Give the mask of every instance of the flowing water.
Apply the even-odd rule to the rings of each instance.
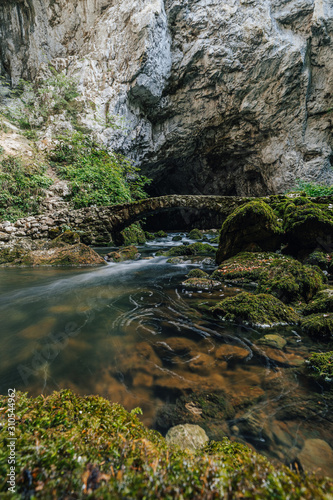
[[[272,332],[283,336],[288,344],[282,349],[257,345],[257,341],[269,331],[224,324],[205,314],[205,307],[222,298],[239,293],[240,289],[226,285],[213,292],[187,289],[181,284],[193,264],[171,265],[162,257],[153,257],[157,249],[175,244],[170,237],[147,244],[140,249],[143,259],[92,269],[0,269],[0,322],[1,338],[0,367],[1,393],[6,394],[9,387],[27,392],[31,395],[48,394],[54,390],[69,388],[79,394],[99,394],[130,409],[139,406],[143,409],[143,422],[165,433],[171,425],[185,422],[196,423],[205,428],[211,438],[220,439],[225,436],[248,444],[270,457],[292,464],[298,456],[308,468],[319,469],[333,476],[333,461],[328,445],[333,446],[332,403],[328,392],[308,380],[303,373],[303,359],[312,351],[319,351],[322,346],[313,343],[294,327],[279,327]]]

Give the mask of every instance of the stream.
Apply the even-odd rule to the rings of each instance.
[[[223,323],[209,316],[204,309],[221,299],[239,293],[242,289],[225,284],[213,292],[187,289],[182,284],[189,270],[199,266],[191,263],[172,265],[163,257],[154,257],[157,250],[180,244],[172,241],[174,233],[165,238],[150,242],[139,248],[141,259],[97,268],[66,269],[62,268],[0,269],[0,329],[1,333],[0,374],[1,393],[6,395],[9,387],[26,392],[33,396],[67,388],[81,395],[96,394],[123,405],[129,410],[138,406],[143,409],[142,422],[165,434],[169,427],[178,423],[195,423],[205,428],[210,438],[218,440],[226,437],[249,445],[272,459],[299,467],[299,460],[315,471],[317,467],[328,474],[333,474],[333,460],[325,451],[325,442],[333,447],[332,397],[317,384],[308,380],[303,373],[303,360],[312,351],[320,351],[320,344],[314,343],[294,327],[277,327],[273,330],[256,329]],[[279,334],[288,342],[283,350],[257,344],[257,340],[269,333]],[[209,272],[215,267],[203,264],[201,268]],[[106,248],[97,250],[104,255],[111,250]]]

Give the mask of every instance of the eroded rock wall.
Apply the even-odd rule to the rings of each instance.
[[[292,187],[296,178],[332,183],[333,73],[333,5],[331,0],[146,0],[19,0],[1,0],[0,5],[0,37],[2,71],[15,83],[19,77],[32,78],[45,69],[48,62],[79,78],[81,92],[81,120],[95,130],[105,142],[133,158],[154,181],[154,194],[176,193],[246,195],[259,195],[283,191]],[[111,124],[113,114],[123,125],[123,129],[115,129]]]

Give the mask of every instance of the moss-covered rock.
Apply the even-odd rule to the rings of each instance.
[[[207,273],[202,270],[198,268],[196,269],[192,269],[187,275],[188,278],[205,278],[209,276],[208,273]]]
[[[326,314],[312,314],[304,318],[301,322],[301,326],[305,332],[315,339],[320,340],[332,340],[333,336],[333,313],[328,313]]]
[[[145,237],[147,241],[151,241],[155,239],[155,235],[152,233],[145,231]]]
[[[192,229],[188,235],[189,239],[200,240],[203,238],[203,232],[198,229]]]
[[[323,381],[329,382],[333,381],[333,350],[325,353],[312,353],[310,357],[306,361],[306,368],[307,374],[316,379]]]
[[[155,238],[164,238],[168,236],[166,232],[162,230],[159,231],[155,233],[154,234]]]
[[[327,287],[317,293],[304,309],[303,312],[304,315],[308,315],[318,313],[324,313],[333,312],[333,287]]]
[[[267,459],[247,447],[224,438],[220,443],[210,442],[205,448],[194,453],[167,444],[161,435],[145,427],[136,417],[137,409],[128,414],[121,406],[96,396],[78,397],[67,390],[46,397],[40,396],[34,400],[16,392],[15,402],[16,436],[16,484],[17,498],[29,496],[37,499],[66,498],[110,498],[117,500],[126,498],[139,500],[219,498],[226,493],[236,499],[242,498],[244,490],[250,498],[289,498],[296,500],[328,499],[333,493],[332,481],[304,474],[298,475],[282,465],[273,466]],[[2,411],[0,431],[0,477],[8,478],[8,416]],[[0,403],[2,408],[8,408],[11,402],[8,397],[1,396]],[[8,485],[4,479],[0,484],[1,494],[5,497]]]
[[[282,260],[278,259],[274,261],[264,270],[260,274],[258,282],[258,292],[271,293],[286,303],[298,300],[309,301],[322,287],[326,279],[325,276],[320,269],[312,266],[302,265],[299,261],[290,258]]]
[[[318,247],[321,241],[332,241],[333,237],[333,223],[331,210],[326,207],[307,203],[303,205],[296,206],[295,203],[291,203],[285,208],[284,217],[284,232],[285,230],[284,240],[287,244],[286,252],[291,255],[300,256],[305,255],[310,253]]]
[[[121,233],[121,234],[123,238],[123,245],[126,246],[138,244],[144,244],[146,241],[146,236],[139,223],[135,223],[130,226],[124,229]]]
[[[329,254],[323,252],[318,250],[312,252],[307,258],[304,263],[306,264],[318,266],[319,268],[323,270],[327,270],[330,262],[330,258]]]
[[[197,242],[189,245],[180,245],[172,248],[164,254],[170,256],[185,256],[206,255],[215,255],[216,249],[210,245],[206,243],[201,243]]]
[[[210,309],[216,315],[227,321],[249,324],[255,326],[272,326],[278,324],[290,324],[297,323],[299,319],[298,315],[292,308],[287,306],[275,297],[269,294],[254,294],[243,292],[234,297],[224,299]]]
[[[257,341],[258,346],[259,345],[265,345],[279,349],[283,349],[286,346],[287,342],[284,338],[279,335],[273,334],[267,334],[269,335],[265,335]]]
[[[75,245],[79,243],[80,243],[80,236],[75,232],[70,230],[66,230],[61,234],[54,239],[52,241],[49,245],[49,248],[54,248],[63,246],[68,245]]]
[[[183,237],[180,235],[175,235],[172,239],[172,241],[177,241],[175,242],[180,241],[181,241]]]
[[[31,250],[22,250],[9,252],[9,257],[6,261],[6,256],[0,251],[0,259],[1,265],[9,267],[14,266],[31,267],[44,266],[79,267],[101,265],[106,265],[105,261],[96,251],[81,243],[70,245],[60,241],[56,247],[53,241],[51,242],[41,246],[37,249]]]
[[[120,248],[119,250],[111,252],[106,255],[106,260],[110,262],[118,262],[116,263],[122,262],[128,260],[134,260],[138,258],[140,254],[138,253],[138,249],[134,245],[130,245],[130,246]]]
[[[243,252],[234,257],[229,259],[221,264],[217,270],[211,276],[212,279],[232,281],[238,283],[254,283],[258,284],[258,291],[264,293],[270,293],[286,303],[292,302],[298,300],[311,300],[314,295],[319,291],[326,279],[325,276],[319,268],[302,264],[293,258],[273,253],[252,252]]]
[[[218,264],[240,252],[250,249],[268,251],[276,250],[279,248],[282,234],[282,225],[270,206],[262,200],[255,200],[237,208],[225,221],[222,226],[216,260]]]

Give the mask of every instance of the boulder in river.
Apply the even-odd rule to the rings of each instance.
[[[229,217],[225,221],[222,226],[216,260],[218,264],[240,252],[250,249],[268,251],[277,250],[280,245],[282,233],[282,225],[272,209],[268,204],[261,200],[255,200],[235,209]]]

